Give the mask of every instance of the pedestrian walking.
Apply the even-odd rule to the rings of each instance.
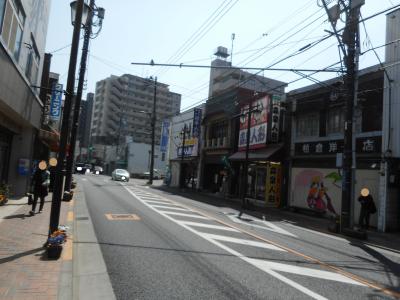
[[[376,207],[373,198],[370,194],[370,192],[367,188],[363,188],[360,193],[358,200],[359,201],[361,205],[361,209],[359,217],[359,224],[361,228],[368,230],[369,226],[370,214],[372,214],[376,213]]]
[[[29,212],[32,217],[33,215],[34,217],[38,199],[40,198],[39,214],[41,212],[42,212],[45,200],[45,198],[48,194],[48,187],[50,183],[50,173],[47,169],[47,164],[45,161],[41,161],[38,166],[33,176],[33,197],[32,210]]]

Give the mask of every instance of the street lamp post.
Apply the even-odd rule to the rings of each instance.
[[[75,152],[76,139],[77,137],[77,132],[79,124],[79,119],[81,102],[86,68],[88,51],[89,47],[89,43],[92,32],[93,19],[95,10],[95,0],[90,0],[88,17],[86,23],[81,23],[84,24],[84,37],[81,60],[77,92],[75,99],[73,118],[72,125],[70,143],[70,148],[69,155],[67,159],[66,176],[63,200],[71,200],[72,195],[70,193]],[[103,13],[100,20],[102,20],[104,13]]]
[[[73,18],[74,26],[71,49],[69,65],[66,91],[60,138],[58,158],[57,159],[58,163],[56,167],[56,171],[51,208],[50,216],[49,235],[58,229],[60,212],[62,192],[64,168],[64,162],[66,155],[66,150],[69,128],[69,122],[72,102],[74,93],[75,75],[77,61],[81,24],[84,19],[84,0],[78,0],[76,7],[76,12],[71,14],[76,17]]]

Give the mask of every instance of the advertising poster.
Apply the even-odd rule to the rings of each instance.
[[[271,207],[277,207],[280,205],[281,185],[281,165],[279,164],[271,163],[268,168],[267,172],[266,183],[266,206]]]
[[[251,111],[253,111],[251,114],[250,127],[250,134],[249,149],[255,149],[265,147],[267,139],[267,129],[270,98],[269,96],[266,96],[257,100],[256,100],[251,103]],[[239,143],[238,145],[239,151],[245,151],[247,142],[247,135],[248,115],[249,105],[246,105],[241,108],[241,114],[243,115],[240,119]],[[254,112],[255,108],[259,110],[260,113]]]

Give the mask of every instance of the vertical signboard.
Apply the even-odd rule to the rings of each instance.
[[[281,165],[276,163],[270,163],[268,167],[267,175],[266,180],[266,205],[270,207],[278,207],[280,204],[280,192],[281,184]]]
[[[168,120],[164,120],[162,124],[162,131],[160,145],[160,152],[162,153],[166,153],[167,151],[168,141],[169,137],[170,123]]]
[[[202,113],[202,109],[198,108],[195,108],[194,111],[193,119],[192,134],[193,138],[197,138],[198,139],[200,138],[201,124]]]
[[[60,120],[61,113],[62,99],[63,85],[58,83],[53,85],[51,98],[50,109],[50,119],[56,121]]]
[[[267,136],[267,130],[269,107],[270,99],[269,95],[259,99],[252,102],[251,106],[250,135],[249,148],[254,149],[261,148],[266,146]],[[247,139],[247,135],[248,115],[249,105],[246,105],[241,108],[241,112],[242,116],[240,119],[239,143],[238,145],[239,151],[243,151],[246,149]]]
[[[272,98],[272,107],[271,122],[270,141],[274,143],[279,142],[279,135],[280,115],[280,105],[281,97],[276,95],[275,94]]]

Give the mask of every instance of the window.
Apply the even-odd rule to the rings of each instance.
[[[327,135],[332,134],[343,133],[344,127],[344,113],[343,109],[337,109],[337,108],[329,111],[327,117]]]
[[[29,53],[27,61],[26,71],[26,75],[30,80],[31,84],[36,84],[38,76],[40,61],[39,51],[38,50],[34,39],[32,35],[31,36],[31,43],[29,49]]]
[[[18,60],[20,53],[23,30],[25,22],[25,13],[19,0],[7,0],[4,15],[4,17],[1,17],[0,20],[3,20],[1,30],[1,36],[6,46],[13,55],[16,60]],[[0,9],[4,4],[5,0],[0,0]]]
[[[162,152],[162,154],[161,161],[165,161],[165,156],[166,156],[164,152]]]
[[[318,136],[319,134],[319,115],[315,113],[316,114],[312,114],[300,115],[297,119],[297,123],[296,136],[299,137],[307,137]]]

